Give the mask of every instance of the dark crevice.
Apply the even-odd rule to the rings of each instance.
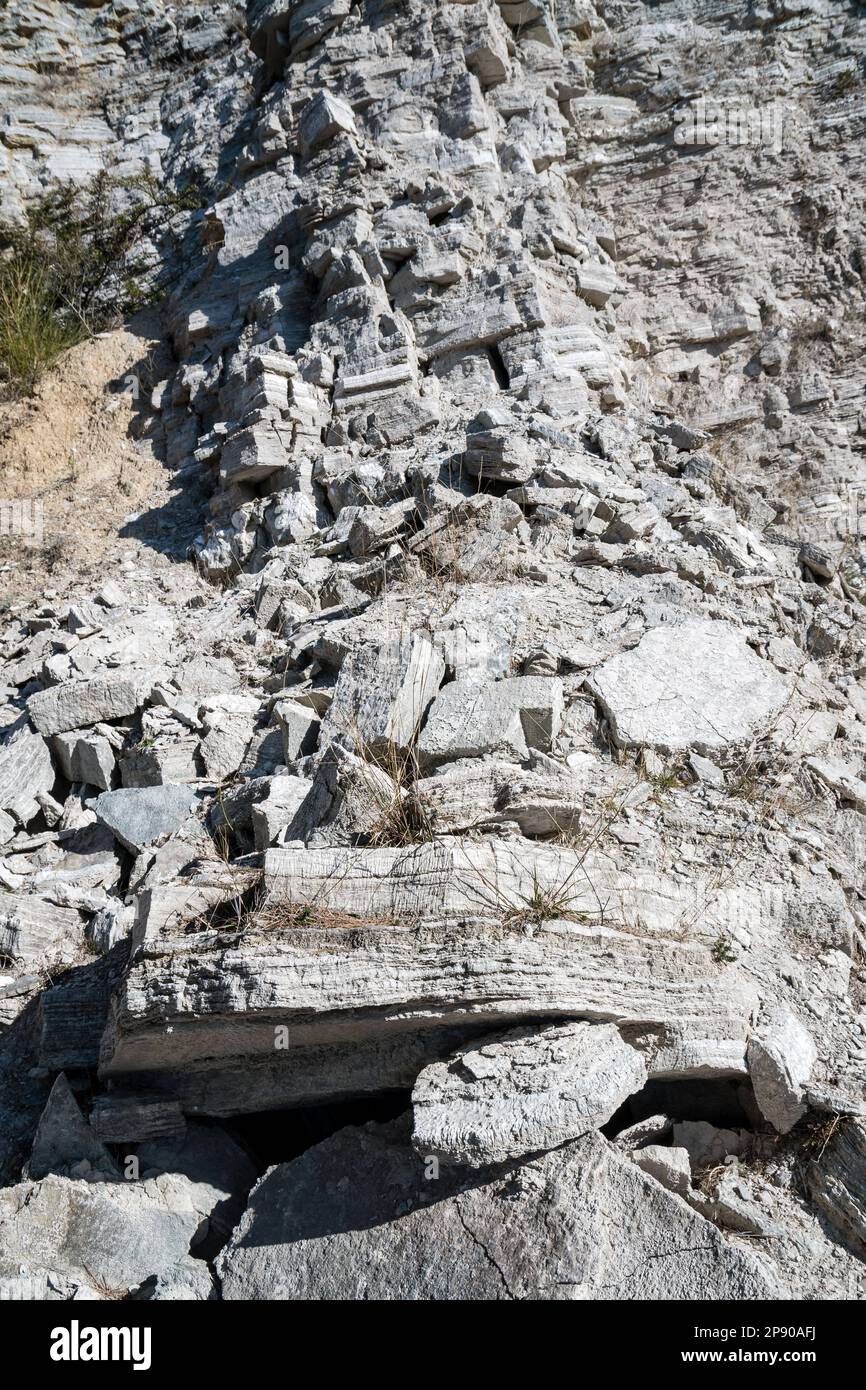
[[[510,388],[510,377],[497,344],[491,344],[488,348],[488,355],[498,384],[501,390],[506,391]]]
[[[611,1139],[638,1122],[656,1115],[664,1115],[675,1121],[704,1121],[724,1129],[753,1129],[756,1121],[755,1105],[751,1086],[747,1081],[719,1078],[688,1078],[684,1079],[657,1079],[649,1081],[645,1087],[626,1101],[603,1128],[602,1133]]]
[[[227,1121],[226,1126],[236,1139],[240,1141],[263,1171],[272,1165],[290,1161],[344,1128],[363,1125],[372,1122],[383,1123],[394,1119],[404,1112],[410,1103],[410,1094],[402,1091],[367,1097],[347,1102],[238,1115]]]

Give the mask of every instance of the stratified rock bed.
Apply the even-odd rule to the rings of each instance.
[[[660,4],[252,0],[243,34],[231,5],[41,5],[38,33],[20,0],[2,14],[1,216],[20,220],[42,189],[109,168],[201,190],[201,207],[151,235],[168,348],[133,374],[137,434],[163,456],[187,508],[207,498],[187,563],[172,563],[171,518],[128,517],[129,558],[94,588],[58,570],[39,605],[4,611],[0,648],[0,1299],[857,1299],[866,1292],[866,1043],[863,830],[866,813],[866,643],[863,639],[864,243],[857,217],[866,41],[845,0],[717,14],[683,0]],[[705,139],[695,101],[720,91],[747,139]]]

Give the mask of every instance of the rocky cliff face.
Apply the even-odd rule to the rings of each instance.
[[[203,188],[203,207],[155,235],[166,342],[132,367],[134,448],[163,460],[173,493],[130,517],[89,589],[74,571],[7,617],[0,726],[0,1073],[4,1079],[2,1296],[202,1298],[858,1298],[866,1246],[866,950],[861,869],[866,798],[866,641],[861,515],[866,487],[863,190],[865,34],[859,7],[836,0],[768,0],[768,4],[329,0],[255,0],[248,6],[19,4],[4,11],[3,215],[16,217],[50,181],[112,168]],[[55,1231],[70,1223],[83,1234],[58,1248]]]

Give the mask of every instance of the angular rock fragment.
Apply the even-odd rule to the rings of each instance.
[[[263,427],[256,427],[243,430],[230,436],[223,448],[220,460],[220,475],[226,482],[255,481],[263,479],[285,466],[287,455],[286,448],[275,429]]]
[[[315,710],[290,699],[277,701],[274,707],[273,716],[281,731],[284,760],[287,764],[315,751],[319,732],[320,720]]]
[[[102,793],[94,803],[94,809],[101,822],[108,827],[124,847],[135,853],[177,830],[189,813],[193,803],[189,788],[166,784],[152,787],[123,788]]]
[[[342,132],[352,134],[357,133],[354,115],[350,107],[338,97],[326,92],[320,92],[304,108],[300,115],[298,131],[300,148],[307,155]]]
[[[35,728],[45,736],[88,727],[100,722],[125,718],[135,713],[141,704],[149,684],[147,675],[142,673],[134,677],[108,676],[85,677],[64,682],[31,695],[27,702],[28,714]]]
[[[376,758],[400,758],[406,754],[445,673],[444,661],[427,637],[417,633],[405,640],[397,637],[380,645],[366,645],[349,654],[342,665],[331,704],[321,726],[320,745],[325,746],[339,734],[356,741],[366,756]]]
[[[291,826],[311,792],[312,784],[304,778],[288,776],[269,778],[269,787],[266,795],[252,807],[251,818],[256,850],[264,850],[275,843],[280,833]]]
[[[483,1038],[421,1071],[412,1093],[414,1127],[412,1141],[417,1152],[476,1169],[556,1147],[606,1123],[625,1100],[645,1085],[646,1067],[640,1053],[623,1042],[615,1026],[601,1024],[573,1023],[539,1029],[523,1028]]]
[[[7,812],[24,826],[39,813],[37,797],[39,792],[51,792],[56,779],[49,748],[45,738],[25,727],[19,727],[0,748],[0,812]]]
[[[7,956],[26,965],[41,965],[48,962],[70,962],[78,955],[84,944],[84,926],[80,914],[73,909],[57,905],[34,895],[4,891],[0,896],[0,956]]]
[[[129,1095],[118,1091],[111,1091],[96,1098],[91,1115],[91,1127],[94,1134],[105,1143],[137,1142],[185,1135],[186,1121],[178,1103],[173,1098],[141,1092]]]
[[[548,751],[560,728],[563,708],[562,682],[556,677],[526,676],[487,683],[469,679],[454,681],[445,686],[433,704],[419,740],[419,756],[425,765],[498,753],[521,759],[528,758],[530,748]]]
[[[758,1033],[750,1040],[748,1052],[749,1071],[758,1105],[762,1113],[779,1133],[787,1133],[805,1113],[806,1107],[802,1100],[803,1090],[810,1076],[818,1054],[811,1034],[795,1016],[783,1009],[774,1009],[764,1019]]]
[[[811,757],[806,760],[806,765],[823,783],[834,791],[845,801],[850,802],[860,811],[866,814],[866,782],[841,763],[822,758]]]
[[[50,1174],[39,1182],[25,1182],[0,1190],[0,1298],[56,1298],[58,1286],[65,1298],[119,1298],[158,1273],[165,1274],[176,1269],[197,1273],[197,1262],[189,1254],[190,1247],[206,1235],[211,1211],[223,1196],[204,1183],[196,1183],[180,1175],[169,1174],[142,1182],[81,1182]]]
[[[116,756],[111,743],[104,735],[81,730],[74,730],[54,735],[53,746],[64,774],[69,780],[106,790],[110,789],[115,766]]]
[[[82,1113],[64,1073],[61,1072],[54,1084],[39,1122],[25,1176],[32,1180],[43,1178],[49,1173],[64,1174],[75,1177],[88,1177],[92,1174],[120,1178],[120,1170],[104,1145],[97,1139]]]
[[[771,666],[753,653],[737,630],[725,623],[691,619],[683,623],[652,628],[634,649],[615,656],[593,672],[590,682],[610,723],[613,738],[620,747],[652,747],[669,754],[689,749],[709,753],[767,726],[781,710],[790,692],[790,684]]]
[[[632,1153],[632,1161],[645,1173],[653,1178],[669,1191],[685,1196],[690,1192],[692,1175],[690,1156],[687,1149],[680,1147],[670,1147],[658,1144],[648,1144]]]

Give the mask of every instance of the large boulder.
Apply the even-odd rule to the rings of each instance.
[[[614,656],[594,673],[591,684],[610,723],[612,737],[620,747],[651,747],[670,753],[691,749],[706,753],[752,735],[782,709],[791,689],[787,680],[749,649],[744,636],[729,624],[691,618],[687,622],[653,627],[633,649]]]
[[[647,1073],[642,1055],[623,1041],[615,1025],[577,1022],[543,1028],[526,1027],[490,1036],[462,1048],[451,1057],[423,1069],[413,1090],[414,1144],[419,1153],[477,1168],[550,1149],[604,1124],[628,1097],[643,1087]]]
[[[781,1292],[751,1253],[730,1245],[716,1228],[593,1133],[524,1164],[462,1176],[425,1161],[409,1146],[406,1123],[345,1129],[292,1162],[270,1170],[252,1192],[248,1209],[216,1263],[226,1300],[443,1300],[556,1299],[594,1300],[765,1299]]]

